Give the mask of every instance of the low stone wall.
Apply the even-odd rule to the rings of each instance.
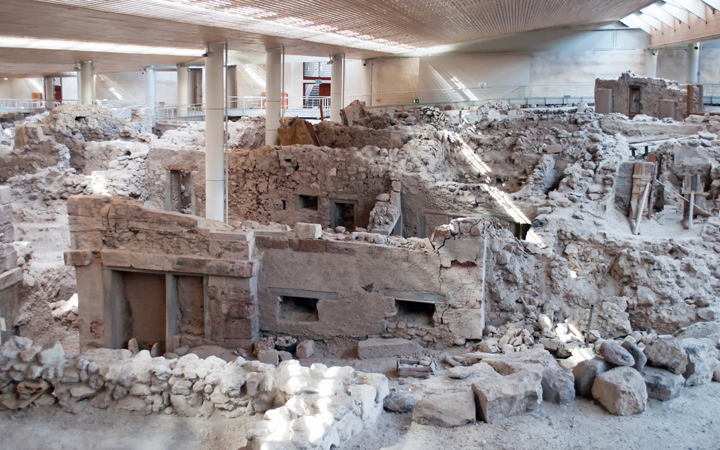
[[[12,244],[15,239],[13,220],[13,211],[11,190],[9,186],[0,186],[0,344],[5,341],[13,334],[19,312],[18,290],[23,278],[23,270],[17,266],[18,255]]]
[[[295,448],[302,444],[324,449],[340,446],[352,436],[373,425],[382,411],[383,400],[389,394],[388,381],[384,375],[359,372],[350,367],[326,367],[323,363],[302,368],[297,360],[285,361],[276,366],[239,358],[230,362],[212,356],[202,360],[196,354],[188,354],[178,359],[154,358],[145,350],[134,355],[128,350],[93,349],[78,355],[66,354],[59,343],[43,348],[35,345],[27,338],[13,337],[0,347],[0,409],[21,409],[31,404],[46,407],[56,404],[66,411],[76,413],[88,407],[125,409],[147,415],[165,413],[188,417],[221,414],[230,417],[258,414],[265,414],[248,433],[249,450]]]

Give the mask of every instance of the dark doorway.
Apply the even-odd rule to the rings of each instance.
[[[131,337],[136,339],[140,349],[150,350],[154,343],[159,343],[161,352],[165,352],[166,328],[166,278],[165,274],[115,271],[116,280],[114,297],[116,304],[115,326],[117,327],[118,345],[126,346]]]
[[[332,216],[331,223],[331,227],[334,228],[340,226],[345,227],[347,231],[353,231],[356,226],[357,201],[349,201],[331,200],[331,212]]]

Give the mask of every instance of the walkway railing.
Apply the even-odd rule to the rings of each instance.
[[[720,83],[702,83],[703,89],[703,103],[706,105],[720,105]]]

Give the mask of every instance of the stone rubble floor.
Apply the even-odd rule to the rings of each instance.
[[[507,449],[583,449],[668,449],[717,450],[720,446],[720,382],[686,389],[679,398],[662,403],[651,399],[646,410],[642,415],[623,417],[610,415],[599,405],[590,400],[578,399],[568,405],[557,405],[545,402],[534,412],[512,417],[493,424],[480,423],[451,429],[411,424],[411,414],[383,413],[374,431],[359,434],[344,446],[344,450],[362,450]],[[66,413],[57,408],[30,408],[15,414],[8,411],[0,412],[0,448],[31,450],[92,448],[98,450],[132,449],[136,450],[185,449],[220,450],[238,450],[245,444],[245,434],[261,416],[228,419],[219,415],[206,419],[159,415],[147,416],[120,411],[88,409],[76,415]]]

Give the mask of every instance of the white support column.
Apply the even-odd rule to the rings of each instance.
[[[277,145],[279,140],[277,131],[280,122],[281,100],[281,61],[282,49],[278,48],[276,49],[267,50],[266,57],[266,145]]]
[[[699,67],[700,47],[700,43],[688,44],[687,57],[687,83],[699,83]]]
[[[46,109],[50,110],[50,109],[54,108],[55,104],[55,96],[54,79],[52,76],[44,77],[44,96],[46,105]]]
[[[144,69],[145,75],[145,87],[146,92],[145,105],[151,107],[154,117],[154,112],[156,104],[156,72],[154,68],[150,66]]]
[[[93,61],[83,61],[81,64],[81,92],[82,104],[93,104],[95,99],[94,96],[94,86],[93,65]]]
[[[183,64],[177,64],[177,93],[178,115],[180,117],[187,117],[189,98],[189,77],[188,68]]]
[[[237,86],[237,65],[231,65],[227,67],[227,94],[229,98],[229,103],[228,108],[233,109],[237,108],[237,97],[238,93]]]
[[[657,72],[658,56],[659,50],[647,49],[645,52],[645,77],[657,78]]]
[[[341,122],[340,110],[344,107],[344,94],[343,90],[344,82],[344,54],[338,54],[331,57],[334,62],[331,67],[331,97],[330,120],[334,122]]]
[[[208,47],[208,54],[205,58],[206,86],[206,121],[205,125],[206,153],[205,169],[206,173],[206,219],[224,221],[224,72],[224,43],[210,43]]]
[[[81,80],[82,78],[81,73],[81,69],[77,69],[76,72],[77,95],[77,104],[81,104],[82,102],[82,85]]]

